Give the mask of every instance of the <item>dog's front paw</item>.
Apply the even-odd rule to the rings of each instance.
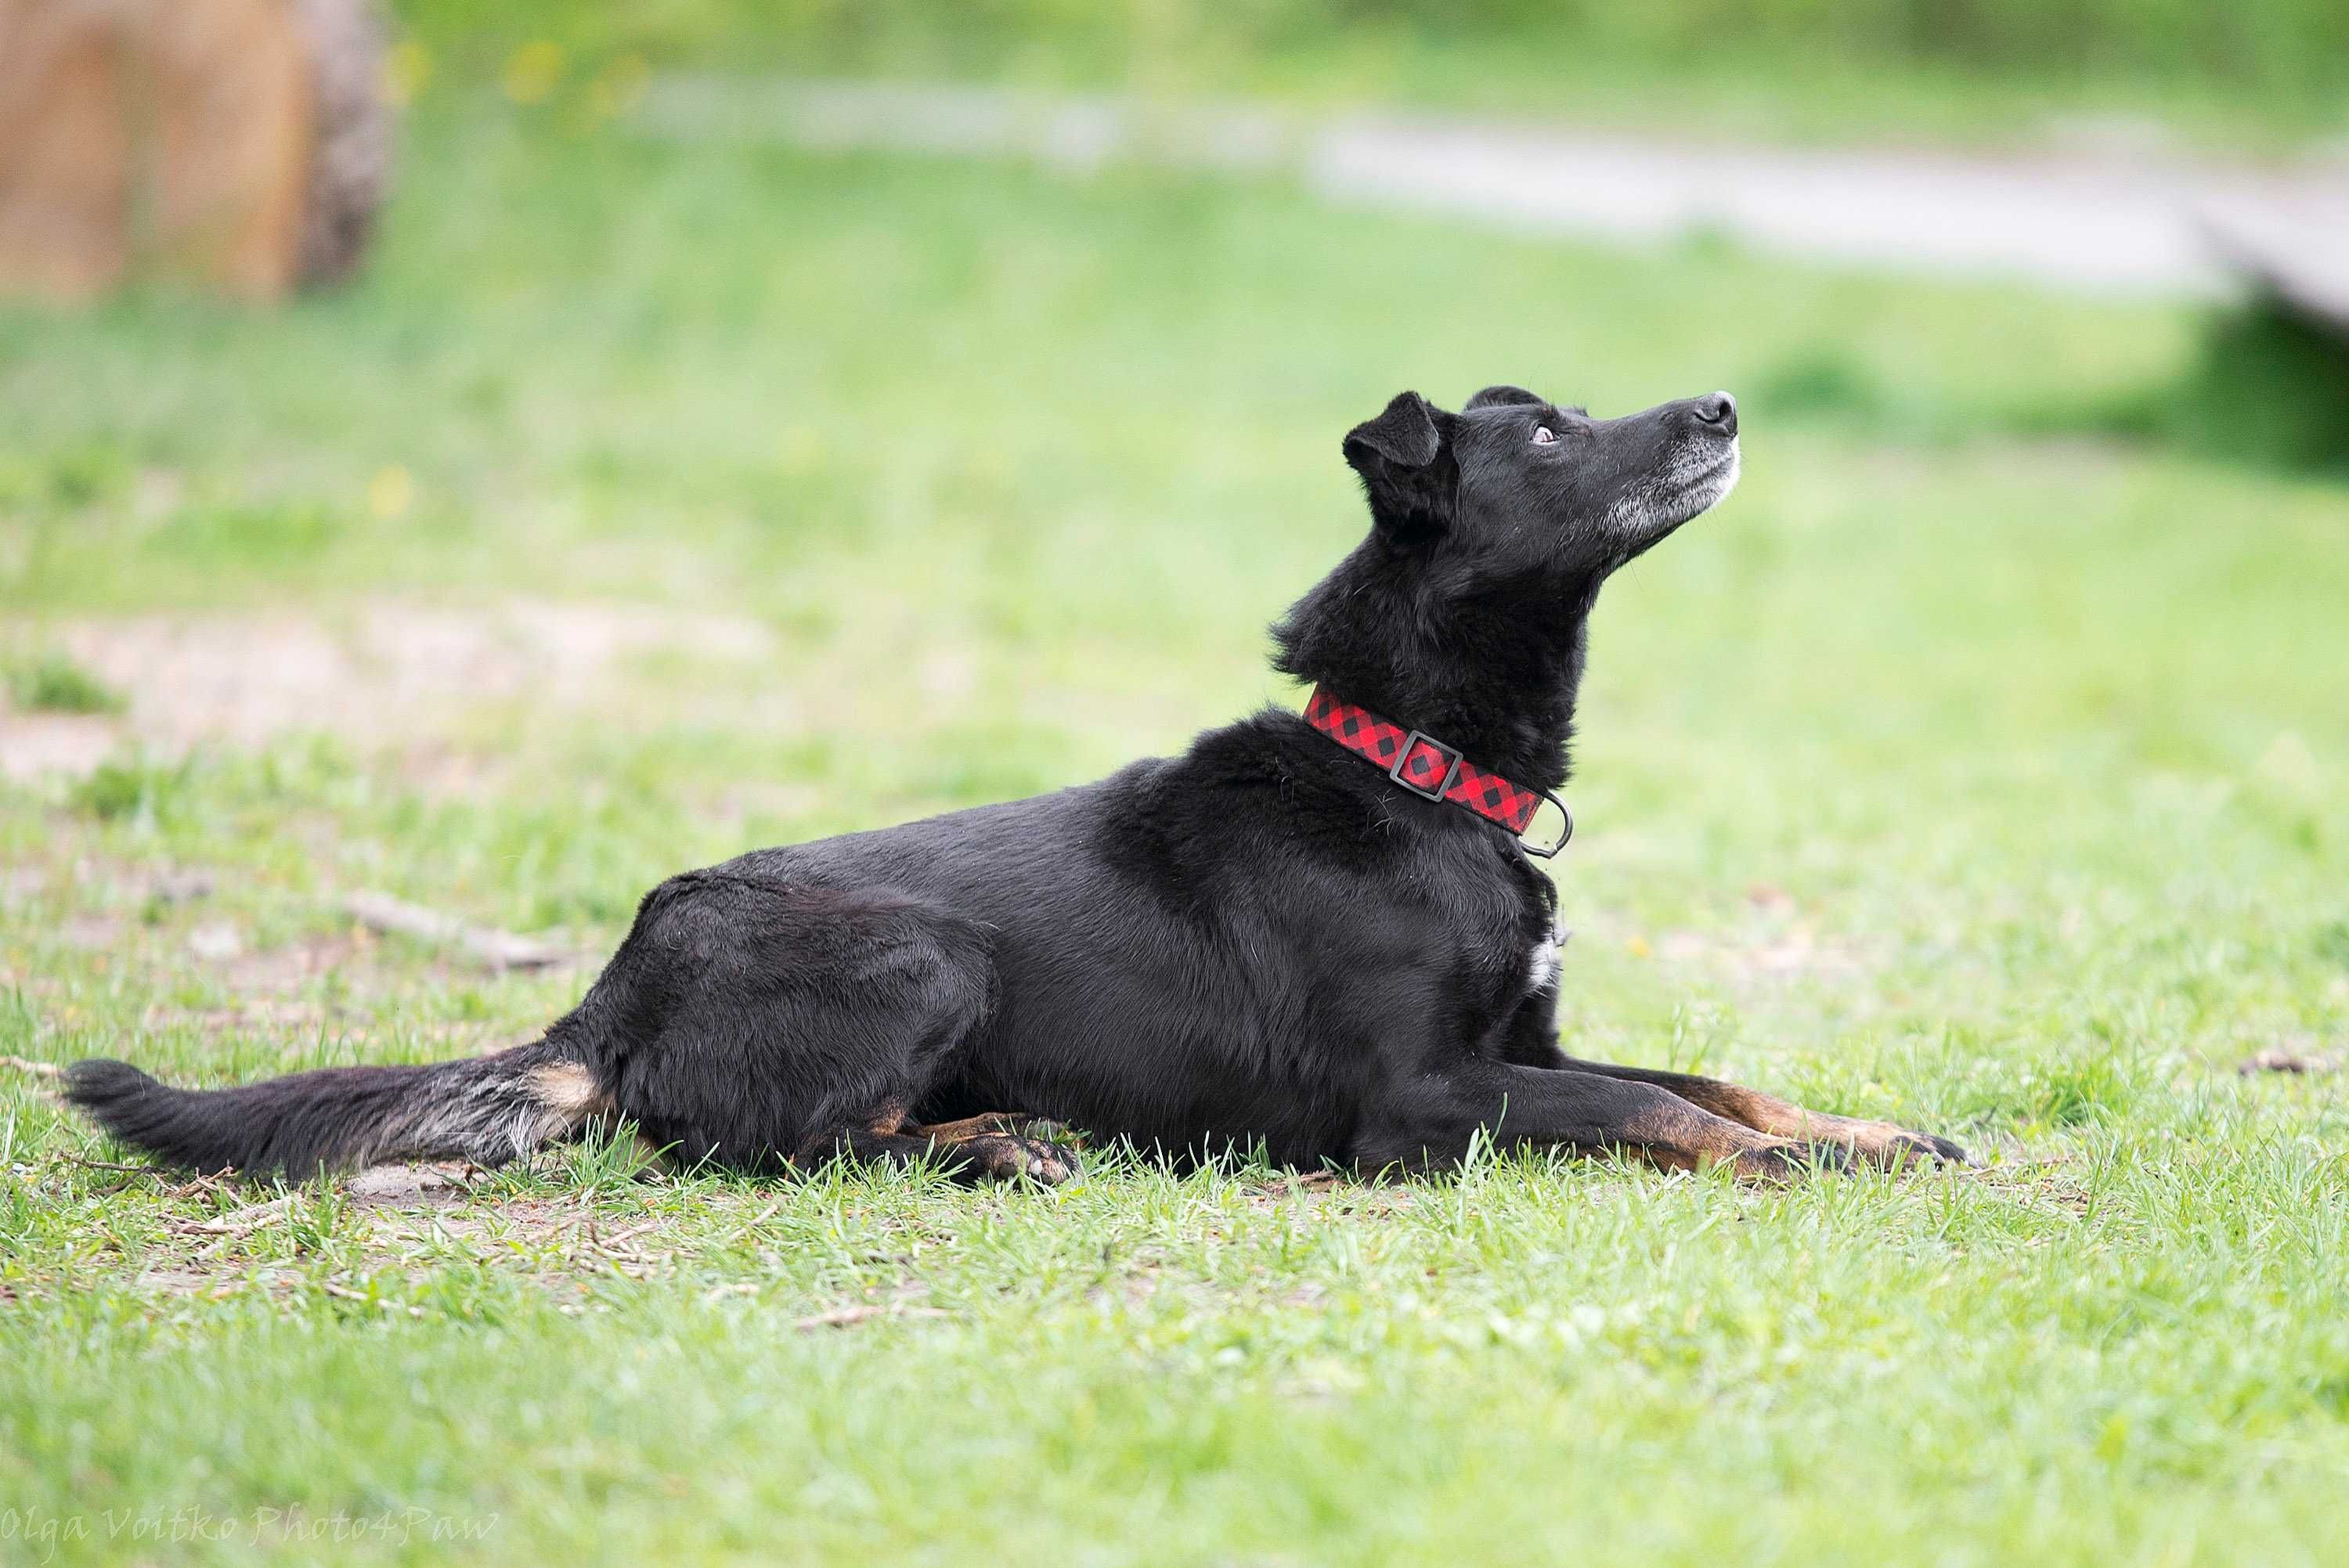
[[[1081,1170],[1078,1155],[1070,1148],[1039,1139],[1009,1134],[989,1134],[973,1138],[957,1147],[978,1175],[993,1181],[1013,1181],[1024,1177],[1046,1185],[1057,1185],[1073,1179]]]
[[[1858,1130],[1848,1140],[1855,1153],[1871,1164],[1886,1170],[1899,1170],[1944,1163],[1962,1168],[1979,1163],[1961,1144],[1937,1136],[1913,1131],[1890,1123],[1867,1122],[1856,1124]]]
[[[1818,1174],[1846,1171],[1853,1166],[1853,1153],[1843,1144],[1831,1141],[1801,1141],[1789,1140],[1773,1142],[1738,1153],[1732,1165],[1739,1179],[1782,1184]]]

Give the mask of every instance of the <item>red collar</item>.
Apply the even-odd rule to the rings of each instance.
[[[1339,744],[1380,767],[1406,789],[1427,799],[1454,802],[1511,830],[1531,855],[1546,859],[1556,855],[1572,837],[1573,820],[1564,803],[1547,791],[1528,790],[1471,763],[1456,748],[1333,696],[1325,687],[1317,686],[1304,713],[1307,722]],[[1555,840],[1543,845],[1522,839],[1544,799],[1558,809],[1564,826]]]

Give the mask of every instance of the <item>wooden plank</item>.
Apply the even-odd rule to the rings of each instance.
[[[2323,330],[2349,343],[2349,179],[2339,195],[2242,196],[2207,202],[2199,216],[2217,253],[2259,291]]]
[[[138,276],[167,276],[247,297],[275,297],[305,278],[346,273],[365,240],[382,184],[385,116],[376,88],[381,41],[365,0],[0,0],[0,290],[69,301],[89,298]]]

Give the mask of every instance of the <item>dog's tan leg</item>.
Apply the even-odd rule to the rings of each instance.
[[[842,1130],[816,1135],[797,1151],[792,1163],[806,1167],[843,1155],[864,1162],[908,1165],[928,1159],[952,1179],[965,1184],[1026,1177],[1050,1186],[1077,1175],[1081,1163],[1074,1150],[1050,1140],[1038,1130],[1053,1124],[1005,1115],[978,1117],[928,1127],[912,1122],[904,1106],[892,1100]]]
[[[933,1146],[956,1148],[979,1170],[1001,1181],[1023,1174],[1050,1186],[1071,1179],[1080,1170],[1077,1155],[1066,1143],[1066,1130],[1055,1122],[1015,1113],[998,1112],[979,1115],[943,1123],[902,1126],[902,1135],[927,1140]]]
[[[1844,1158],[1840,1145],[1774,1134],[1684,1098],[1660,1099],[1657,1103],[1637,1107],[1615,1124],[1616,1149],[1663,1170],[1688,1170],[1726,1165],[1744,1179],[1775,1181],[1808,1174],[1816,1164],[1837,1167]]]
[[[1056,1143],[1077,1143],[1065,1125],[1048,1119],[1019,1113],[993,1112],[941,1123],[905,1126],[903,1130],[907,1135],[926,1138],[937,1144],[957,1144],[984,1137],[1019,1137]]]
[[[950,1146],[981,1171],[998,1181],[1024,1176],[1046,1185],[1057,1185],[1077,1175],[1081,1165],[1073,1150],[1041,1139],[1006,1133],[978,1133]]]
[[[1015,1113],[996,1112],[978,1115],[947,1122],[906,1126],[903,1130],[907,1135],[926,1138],[937,1144],[957,1144],[982,1136],[1017,1134],[1024,1130],[1033,1119]]]
[[[1965,1149],[1951,1140],[1907,1130],[1888,1122],[1844,1117],[1813,1110],[1733,1083],[1692,1075],[1623,1067],[1569,1058],[1563,1065],[1573,1070],[1656,1085],[1704,1111],[1777,1139],[1835,1143],[1872,1163],[1889,1170],[1938,1160],[1964,1166],[1972,1162]]]
[[[1367,1171],[1448,1168],[1464,1161],[1484,1138],[1495,1148],[1547,1147],[1593,1156],[1622,1153],[1670,1171],[1723,1166],[1747,1180],[1786,1181],[1849,1163],[1851,1154],[1842,1144],[1780,1139],[1710,1111],[1660,1087],[1601,1074],[1537,1068],[1471,1057],[1399,1084],[1384,1103],[1376,1103],[1351,1152],[1355,1165]]]

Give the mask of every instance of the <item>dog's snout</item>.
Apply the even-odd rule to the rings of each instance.
[[[1691,406],[1698,419],[1706,425],[1716,428],[1724,435],[1735,435],[1737,428],[1737,409],[1735,398],[1724,390],[1692,398]]]

